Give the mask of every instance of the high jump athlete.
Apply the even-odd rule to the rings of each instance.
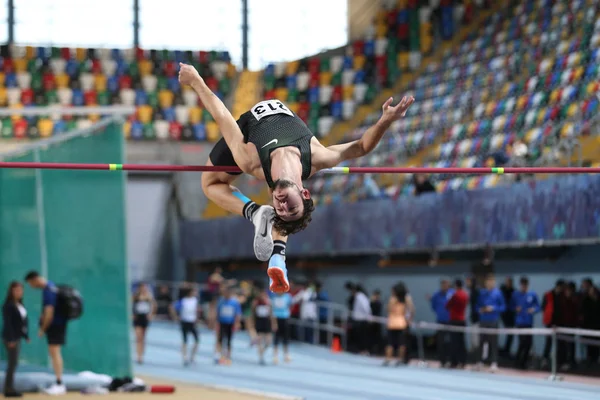
[[[243,172],[266,182],[271,192],[273,207],[257,205],[231,185],[240,173],[206,172],[202,173],[202,184],[205,195],[216,204],[230,212],[244,217],[252,222],[255,228],[254,251],[258,261],[269,261],[270,291],[281,293],[289,291],[285,261],[285,250],[288,236],[307,228],[314,207],[310,192],[303,186],[303,182],[320,170],[333,167],[346,160],[362,157],[374,149],[392,123],[403,117],[414,100],[412,96],[404,97],[397,106],[392,106],[392,97],[384,103],[382,116],[360,139],[347,143],[326,147],[321,144],[301,119],[279,100],[266,100],[258,103],[236,121],[219,98],[211,91],[193,66],[180,63],[179,80],[181,84],[191,86],[218,125],[223,137],[215,144],[206,166],[237,166]]]

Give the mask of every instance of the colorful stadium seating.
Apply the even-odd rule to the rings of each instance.
[[[201,141],[218,139],[218,131],[209,114],[202,107],[195,93],[189,88],[181,88],[177,80],[178,62],[190,62],[197,68],[213,91],[221,97],[227,96],[231,89],[231,82],[236,72],[228,53],[222,52],[151,50],[83,49],[3,46],[0,61],[0,107],[11,107],[15,108],[58,104],[64,106],[86,106],[119,104],[137,106],[137,112],[127,122],[125,131],[128,138],[135,140],[150,139],[163,139]],[[39,138],[62,133],[74,128],[88,125],[101,116],[93,116],[83,119],[69,117],[57,118],[50,116],[39,118],[15,116],[2,119],[1,136],[5,138]]]
[[[391,87],[399,77],[403,70],[414,69],[420,65],[422,55],[432,52],[434,42],[431,20],[432,8],[429,1],[399,0],[391,7],[379,11],[371,28],[366,34],[364,40],[355,41],[333,55],[328,53],[299,61],[269,65],[264,72],[264,98],[276,98],[287,103],[308,125],[319,136],[325,136],[336,121],[350,119],[359,105],[371,103],[382,88]],[[440,5],[441,20],[441,35],[445,38],[451,38],[455,32],[454,20],[457,14],[462,14],[464,23],[469,23],[473,16],[474,3],[466,0],[462,6],[452,6],[450,1],[431,1]]]
[[[442,62],[428,66],[409,89],[417,100],[405,118],[394,124],[391,131],[374,153],[354,164],[359,165],[396,165],[406,161],[408,156],[436,142],[429,152],[426,167],[462,167],[493,166],[490,155],[499,152],[506,152],[517,140],[526,143],[529,150],[529,162],[534,163],[553,148],[560,139],[590,134],[590,117],[597,113],[599,101],[596,95],[599,89],[600,31],[598,0],[553,1],[549,0],[513,2],[512,7],[490,18],[459,47],[446,52]],[[344,192],[356,197],[365,196],[365,186],[361,186],[360,194],[355,190],[358,178],[349,175],[330,178],[317,178],[311,189],[318,199],[327,203],[341,200]],[[494,186],[500,181],[497,176],[451,177],[438,181],[438,191]],[[389,187],[373,188],[367,192],[368,198],[413,192],[409,182],[401,182]],[[345,141],[360,137],[371,123],[379,117],[378,112],[368,117],[362,127],[347,135]]]

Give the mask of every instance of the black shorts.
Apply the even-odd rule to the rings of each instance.
[[[233,166],[238,167],[237,163],[236,163],[232,153],[225,140],[222,137],[214,146],[210,153],[209,158],[214,166]],[[243,123],[243,119],[241,118],[237,120],[237,122],[240,129],[244,135],[244,141],[247,142],[248,138],[248,134],[246,129],[244,129]],[[228,174],[233,175],[241,175],[241,172],[228,172]]]
[[[277,329],[274,340],[274,345],[277,346],[280,341],[287,347],[289,340],[289,324],[287,318],[277,318]]]
[[[190,333],[194,338],[194,341],[197,342],[199,341],[196,325],[195,323],[182,321],[181,324],[181,329],[183,341],[185,343],[187,343],[187,338]]]
[[[270,318],[255,318],[255,329],[257,333],[263,334],[267,334],[272,332],[271,322]]]
[[[406,346],[406,329],[402,329],[404,330],[388,330],[388,345],[395,349],[397,349],[402,346]]]
[[[147,315],[143,314],[137,314],[139,315],[134,315],[133,322],[134,327],[140,327],[146,329],[149,325],[149,320]]]
[[[52,345],[65,345],[66,341],[66,336],[67,324],[52,324],[46,331],[47,344]]]
[[[222,344],[223,340],[225,340],[228,348],[231,348],[231,343],[233,331],[233,324],[229,324],[219,323],[218,342],[220,344]]]

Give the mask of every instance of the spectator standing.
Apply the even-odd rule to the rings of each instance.
[[[316,302],[317,296],[315,290],[314,285],[312,285],[303,288],[293,299],[293,303],[300,303],[300,320],[302,324],[299,328],[302,332],[301,339],[308,343],[313,343],[314,333],[315,329],[314,327],[315,323],[318,319],[317,306]]]
[[[480,327],[486,329],[497,329],[501,315],[505,310],[506,306],[502,292],[497,288],[493,275],[489,275],[485,281],[485,288],[480,290],[478,301],[478,309],[480,317]],[[493,333],[483,333],[481,336],[481,358],[478,366],[482,367],[484,360],[489,360],[492,372],[498,370],[498,335]]]
[[[391,362],[393,357],[397,356],[396,366],[401,365],[405,360],[405,356],[407,344],[407,335],[408,321],[406,316],[408,311],[407,302],[407,291],[404,283],[400,282],[392,288],[392,293],[388,303],[388,308],[387,331],[388,335],[387,344],[385,352],[385,357],[384,366],[388,366]]]
[[[449,321],[450,325],[460,327],[466,327],[466,310],[469,304],[469,294],[464,290],[462,280],[456,279],[454,286],[454,293],[445,306],[449,313]],[[451,351],[450,358],[451,366],[454,367],[463,368],[466,364],[467,359],[465,339],[465,335],[464,331],[454,331],[450,333],[451,339]]]
[[[2,334],[2,339],[6,348],[7,362],[4,385],[4,397],[21,397],[23,396],[14,389],[14,377],[18,364],[21,339],[26,339],[29,343],[27,311],[23,304],[23,287],[20,282],[13,281],[9,286],[8,291],[2,309],[2,317],[3,321]]]
[[[161,317],[170,318],[171,314],[170,312],[170,308],[173,302],[173,299],[171,295],[169,287],[166,285],[161,285],[159,288],[157,296],[156,295],[157,310],[156,314]]]
[[[580,304],[575,282],[568,282],[565,286],[564,294],[559,299],[558,306],[561,310],[557,323],[558,326],[570,328],[577,328],[580,317]],[[569,337],[565,340],[558,339],[557,359],[557,363],[562,371],[568,371],[575,366],[575,344],[574,335],[563,335]]]
[[[324,303],[328,303],[330,299],[328,293],[323,288],[321,283],[317,281],[315,284],[316,298],[317,302],[322,303],[318,307],[318,314],[319,324],[326,325],[328,321],[328,306]],[[324,330],[320,330],[319,339],[319,343],[322,344],[326,343],[327,330],[322,329]]]
[[[290,333],[289,330],[289,320],[291,313],[292,298],[290,293],[283,293],[277,294],[273,293],[271,297],[274,317],[276,318],[276,327],[273,352],[273,363],[278,364],[278,346],[281,341],[283,347],[284,361],[286,363],[291,361],[288,350],[289,338]]]
[[[215,348],[215,362],[228,365],[231,364],[231,345],[233,337],[233,333],[240,328],[241,317],[242,313],[241,306],[238,300],[233,294],[232,288],[227,287],[223,287],[223,297],[218,300],[216,311],[217,321],[217,340]],[[226,351],[222,351],[222,346],[224,340],[226,344]]]
[[[508,305],[511,303],[512,296],[515,291],[512,277],[507,276],[504,283],[501,286],[501,290],[504,297],[505,304]],[[509,329],[515,327],[515,314],[514,310],[510,307],[506,307],[506,309],[501,316],[504,327]],[[511,334],[507,334],[505,344],[501,352],[505,354],[510,356],[514,336]]]
[[[133,322],[136,339],[136,345],[137,363],[142,364],[145,351],[145,339],[148,328],[156,312],[156,303],[148,287],[145,283],[140,283],[132,299],[133,309]]]
[[[472,327],[479,327],[479,313],[477,309],[477,305],[479,294],[479,289],[477,285],[476,281],[474,277],[468,277],[465,281],[469,297],[470,319]],[[479,334],[476,330],[470,334],[470,351],[476,351],[479,347]]]
[[[36,271],[31,271],[25,276],[25,281],[33,288],[42,290],[42,313],[38,335],[40,337],[46,336],[48,345],[48,349],[56,379],[55,383],[43,391],[51,395],[61,395],[66,393],[66,386],[62,383],[63,367],[63,360],[61,352],[61,348],[66,343],[67,319],[62,313],[60,307],[58,307],[58,288],[54,283],[41,276]]]
[[[561,318],[561,308],[558,304],[561,298],[565,285],[565,280],[559,279],[556,283],[554,288],[544,294],[542,305],[543,315],[543,322],[546,327],[549,328],[556,326]],[[546,336],[543,357],[542,367],[547,366],[550,359],[550,353],[552,346],[552,340],[551,336]]]
[[[375,354],[380,354],[381,349],[382,333],[382,324],[378,321],[374,321],[370,323],[370,331],[371,343],[370,350]],[[370,305],[373,318],[374,317],[382,317],[383,311],[383,305],[381,299],[381,291],[378,289],[373,292],[370,301]]]
[[[435,293],[430,299],[430,304],[432,309],[436,315],[436,323],[444,325],[449,324],[449,313],[445,306],[455,292],[450,287],[449,280],[445,278],[440,281],[440,290]],[[442,367],[448,367],[450,364],[450,335],[448,331],[441,329],[437,331],[436,339],[438,356]]]
[[[590,330],[600,330],[600,291],[595,287],[591,278],[587,278],[582,281],[582,302],[581,306],[582,316],[582,328]],[[591,366],[597,362],[600,355],[600,347],[593,345],[587,345],[586,350],[586,363]],[[589,337],[588,340],[598,340],[598,337]]]
[[[357,348],[358,352],[364,355],[368,355],[369,341],[368,342],[369,328],[369,322],[372,316],[369,298],[368,297],[363,287],[359,283],[356,287],[356,292],[352,312],[352,320],[356,327],[355,329],[356,334]]]
[[[516,314],[515,324],[518,329],[530,329],[533,327],[534,315],[540,311],[540,306],[538,298],[535,292],[529,290],[529,281],[527,277],[520,278],[520,290],[513,293],[510,303],[510,307]],[[519,344],[516,359],[516,367],[522,369],[526,369],[532,345],[533,339],[533,335],[518,335]]]
[[[348,348],[352,350],[356,348],[356,330],[354,324],[352,320],[352,311],[354,307],[354,301],[356,292],[356,288],[354,283],[347,281],[344,287],[348,293],[348,297],[346,302],[348,309],[349,316],[348,321],[349,325],[348,330]]]
[[[436,188],[432,183],[427,175],[419,173],[413,175],[414,195],[419,196],[422,194],[427,193],[436,192]]]

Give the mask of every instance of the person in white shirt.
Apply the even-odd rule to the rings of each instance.
[[[296,294],[292,300],[292,304],[300,303],[300,320],[302,323],[303,335],[299,335],[300,338],[309,343],[313,343],[314,327],[314,322],[318,319],[317,310],[317,295],[314,289],[314,285],[310,285]]]
[[[192,288],[188,290],[187,294],[181,299],[177,301],[171,311],[173,320],[180,321],[183,342],[182,343],[182,354],[184,367],[194,363],[199,344],[199,338],[196,326],[198,321],[200,308],[199,309],[198,295],[196,290]],[[189,334],[193,335],[194,343],[188,358],[187,347],[187,339]]]
[[[360,284],[356,286],[356,292],[354,298],[353,307],[351,315],[353,322],[355,325],[355,332],[358,351],[362,354],[368,354],[368,349],[369,345],[368,340],[369,326],[369,322],[372,316],[370,301],[365,292],[363,287]]]

